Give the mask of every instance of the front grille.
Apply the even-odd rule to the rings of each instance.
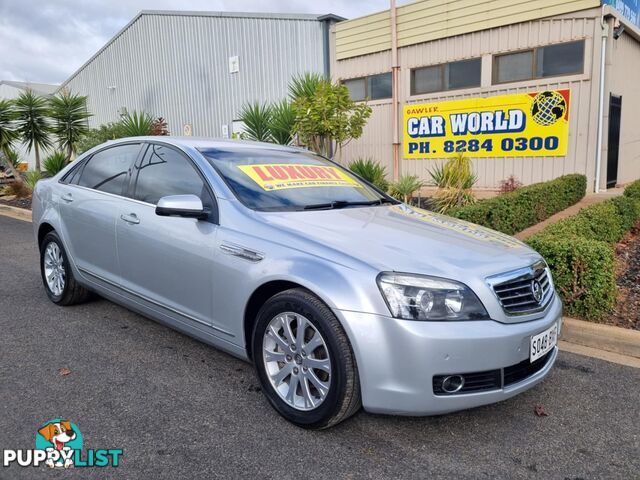
[[[459,374],[437,375],[433,377],[432,383],[434,395],[445,396],[475,393],[486,391],[497,390],[512,385],[528,378],[543,369],[547,364],[553,353],[553,349],[541,358],[531,362],[527,359],[517,364],[501,369],[478,372]],[[460,375],[464,377],[464,385],[460,390],[454,393],[445,392],[442,387],[443,380],[450,375]]]
[[[508,386],[521,381],[533,375],[542,369],[547,363],[553,350],[531,363],[528,359],[520,363],[506,368],[504,370],[504,386]]]
[[[493,289],[499,300],[504,311],[510,314],[524,314],[540,310],[545,306],[552,296],[552,288],[548,271],[544,264],[537,264],[528,272],[511,279],[493,285]],[[534,288],[541,288],[541,296],[536,300]]]

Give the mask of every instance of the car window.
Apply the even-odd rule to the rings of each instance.
[[[224,179],[239,200],[250,208],[263,211],[291,211],[321,208],[343,208],[395,202],[360,180],[350,172],[337,164],[310,152],[230,147],[222,149],[204,149],[200,151]]]
[[[126,182],[129,169],[139,152],[140,148],[140,144],[128,144],[115,146],[101,151],[92,156],[83,168],[78,185],[105,192],[114,194],[121,195]]]
[[[189,160],[185,156],[173,149],[165,146],[152,144],[140,164],[136,165],[134,174],[136,178],[133,197],[138,200],[155,205],[161,197],[170,195],[193,194],[201,198],[205,207],[210,206],[211,202],[203,180]]]

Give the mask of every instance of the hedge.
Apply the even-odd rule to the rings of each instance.
[[[560,237],[548,235],[535,235],[526,242],[543,256],[551,269],[556,289],[562,299],[566,313],[591,320],[598,320],[613,308],[616,298],[615,257],[614,249],[609,243],[605,242],[578,237]]]
[[[576,215],[549,226],[525,241],[544,257],[552,271],[556,289],[562,298],[567,314],[591,320],[599,320],[614,307],[616,299],[615,254],[615,243],[619,241],[625,233],[640,221],[640,196],[635,198],[632,184],[631,194],[616,198],[584,208]]]
[[[625,196],[628,197],[634,198],[640,200],[640,180],[638,180],[626,186],[624,193]]]
[[[510,235],[523,230],[544,220],[578,202],[586,194],[586,179],[584,175],[573,174],[560,177],[554,180],[526,186],[494,198],[480,201],[475,204],[453,209],[448,215],[488,227]]]

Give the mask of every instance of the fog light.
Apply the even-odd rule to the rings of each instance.
[[[455,393],[459,391],[463,388],[464,384],[464,377],[460,375],[450,375],[443,378],[442,383],[442,390],[450,394]]]

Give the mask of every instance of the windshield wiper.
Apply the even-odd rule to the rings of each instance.
[[[364,206],[381,205],[384,203],[395,203],[390,200],[385,198],[382,198],[378,200],[366,201],[351,201],[337,200],[332,202],[306,205],[303,209],[306,210],[335,209],[338,209],[353,206]]]

